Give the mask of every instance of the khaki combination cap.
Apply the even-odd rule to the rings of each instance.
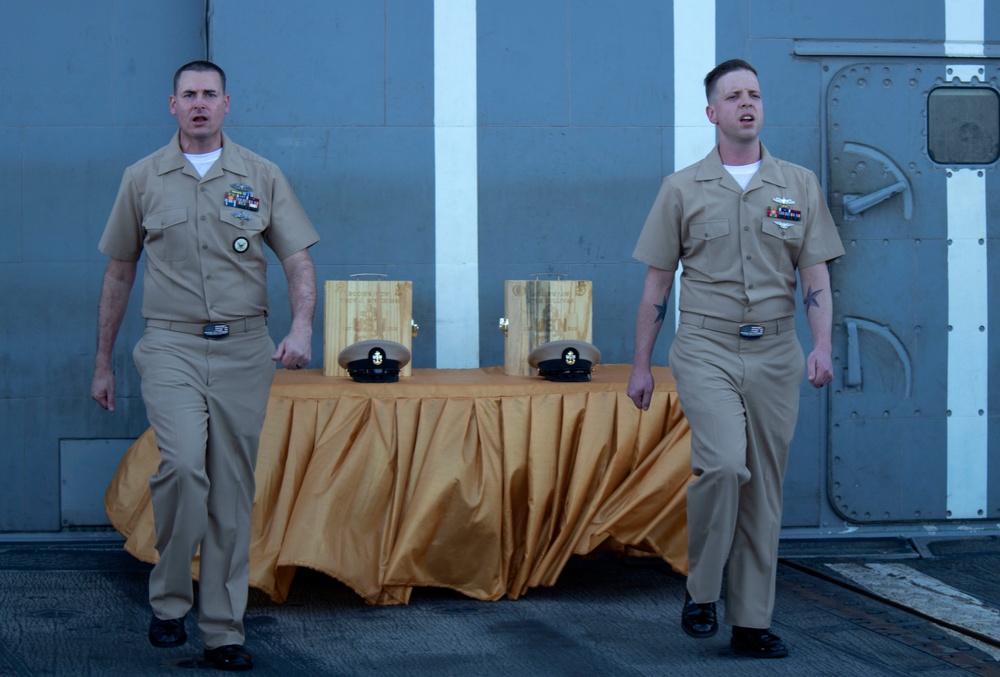
[[[407,347],[397,342],[380,339],[371,339],[355,343],[342,350],[338,357],[338,364],[349,372],[350,376],[357,382],[398,382],[399,370],[410,362],[411,354]]]
[[[591,377],[591,368],[601,360],[601,353],[595,346],[585,341],[573,340],[560,340],[543,344],[532,350],[528,357],[529,366],[539,370],[539,374],[548,380],[559,381],[589,381]]]

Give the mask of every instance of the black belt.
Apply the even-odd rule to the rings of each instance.
[[[196,323],[150,319],[146,319],[145,323],[147,327],[159,328],[177,332],[200,335],[210,339],[220,339],[232,333],[243,333],[266,325],[266,315],[255,316],[222,322],[202,322]]]
[[[680,322],[716,331],[738,335],[746,339],[757,339],[764,335],[776,334],[794,330],[794,317],[788,317],[770,321],[751,323],[741,323],[729,321],[687,312],[680,312]]]

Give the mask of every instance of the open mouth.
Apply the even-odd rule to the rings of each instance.
[[[740,121],[743,122],[753,122],[755,118],[752,115],[748,114],[744,114],[744,115],[740,117]]]

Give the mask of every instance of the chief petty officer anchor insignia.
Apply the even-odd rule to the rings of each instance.
[[[224,196],[223,202],[225,207],[235,207],[255,212],[259,211],[259,198],[254,196],[252,187],[241,183],[233,183],[231,189]],[[244,237],[238,237],[233,242],[233,249],[238,253],[245,253],[249,247],[249,241]],[[236,218],[245,221],[251,220],[252,216],[242,211],[235,211],[231,214]]]

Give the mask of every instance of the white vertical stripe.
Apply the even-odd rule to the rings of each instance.
[[[945,56],[962,57],[984,57],[984,0],[945,0]]]
[[[434,17],[435,226],[436,367],[441,368],[473,368],[479,366],[478,173],[477,102],[477,37],[476,0],[434,0]]]
[[[716,65],[715,22],[715,0],[674,0],[674,171],[683,168],[703,158],[715,144],[715,127],[708,121],[705,110],[707,103],[704,96],[704,77]]]
[[[949,412],[947,428],[947,508],[951,518],[974,518],[986,516],[987,503],[987,467],[988,335],[986,216],[986,184],[983,171],[971,169],[950,171],[947,182],[948,254],[948,348],[947,405]]]
[[[989,362],[987,344],[988,334],[986,218],[986,180],[983,171],[971,169],[951,170],[947,177],[948,259],[948,354],[947,393],[947,489],[946,506],[949,516],[956,519],[986,516],[988,484],[988,382]],[[945,0],[945,51],[952,56],[982,56],[985,18],[983,0]]]
[[[674,110],[674,147],[673,170],[677,171],[703,158],[716,143],[715,127],[707,120],[704,92],[704,77],[716,64],[716,0],[674,0],[673,14]],[[677,300],[680,290],[680,266],[673,284],[673,297]],[[679,320],[679,304],[675,302],[675,327]]]

